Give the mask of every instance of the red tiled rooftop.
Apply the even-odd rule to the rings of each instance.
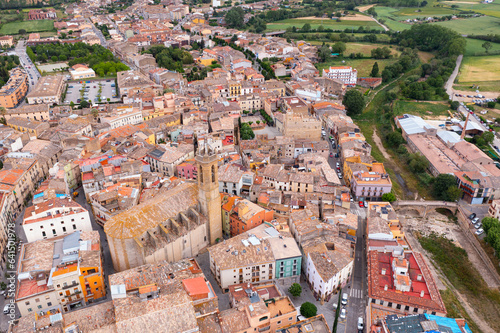
[[[5,170],[0,170],[0,183],[6,184],[9,185],[15,185],[18,181],[25,171],[20,169],[6,169],[8,170],[3,169]]]
[[[189,296],[192,296],[204,294],[208,294],[210,291],[205,281],[204,277],[198,277],[194,278],[181,280],[185,289]]]
[[[27,279],[29,280],[23,280],[19,282],[18,287],[18,291],[16,299],[18,299],[41,293],[47,290],[48,289],[47,285],[41,285],[40,287],[35,279],[31,280]]]

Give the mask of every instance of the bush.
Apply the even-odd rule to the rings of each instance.
[[[496,104],[496,102],[492,101],[490,102],[488,102],[487,105],[488,108],[494,108]]]
[[[301,295],[302,289],[301,285],[297,283],[293,283],[288,290],[292,296],[297,297],[299,297]]]
[[[382,195],[382,201],[391,202],[392,202],[396,201],[396,197],[391,191],[390,193],[386,193]]]
[[[302,315],[307,318],[309,318],[317,315],[317,307],[313,304],[309,302],[306,302],[301,305],[300,310],[301,315]]]

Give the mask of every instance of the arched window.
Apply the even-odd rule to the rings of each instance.
[[[199,167],[200,183],[203,183],[203,172],[201,164]]]
[[[216,181],[215,172],[215,165],[212,165],[212,182],[215,182]]]

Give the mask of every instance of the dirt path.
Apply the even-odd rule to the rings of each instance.
[[[450,288],[454,293],[467,313],[471,318],[474,322],[480,329],[483,333],[496,333],[481,317],[477,315],[474,309],[470,305],[467,300],[465,296],[464,296],[460,293],[448,282]]]
[[[380,138],[377,133],[376,127],[374,127],[373,135],[373,139],[379,149],[384,157],[389,160],[393,159],[391,157],[385,149],[382,143]]]
[[[376,4],[370,4],[372,5],[360,6],[356,8],[361,12],[364,12],[368,10],[370,8],[376,6]]]

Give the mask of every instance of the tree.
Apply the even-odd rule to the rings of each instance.
[[[231,28],[243,28],[245,24],[244,21],[244,16],[245,14],[242,8],[238,7],[233,7],[226,13],[225,20],[227,26]]]
[[[72,100],[70,103],[70,107],[73,109],[75,104]]]
[[[439,174],[434,180],[432,191],[433,195],[439,200],[454,201],[459,198],[456,197],[457,193],[449,190],[449,189],[454,187],[457,188],[456,181],[454,176],[449,174]]]
[[[379,67],[377,62],[376,61],[373,65],[371,73],[372,78],[373,77],[377,77],[379,73]]]
[[[301,285],[297,283],[293,283],[288,290],[291,295],[295,297],[300,297],[302,290],[302,289]]]
[[[408,165],[410,170],[415,173],[421,173],[425,172],[425,171],[429,165],[429,163],[427,159],[422,155],[417,153],[410,155],[409,161]]]
[[[26,34],[28,32],[24,29],[19,29],[18,33],[22,35]]]
[[[231,43],[236,43],[234,42],[238,41],[238,36],[235,34],[234,34],[231,39],[231,41],[230,39]]]
[[[363,111],[365,104],[364,98],[361,92],[357,90],[350,90],[345,93],[343,100],[343,103],[346,108],[347,112],[347,115],[351,116],[359,114]]]
[[[337,41],[332,47],[332,51],[333,53],[337,53],[341,55],[345,52],[346,48],[346,44],[344,42],[340,41]]]
[[[300,310],[301,315],[302,315],[307,318],[309,318],[317,315],[317,308],[314,304],[309,302],[306,302],[301,305]]]
[[[390,132],[386,137],[386,139],[389,145],[393,147],[398,147],[402,144],[403,144],[405,140],[404,139],[402,135],[399,131],[393,131],[395,132]]]
[[[330,58],[331,54],[330,48],[326,45],[323,45],[318,51],[318,55],[321,60],[321,62],[325,62]]]
[[[486,53],[490,52],[489,51],[492,47],[492,46],[491,42],[487,41],[486,42],[482,44],[482,46],[485,50]]]
[[[487,107],[490,108],[494,108],[496,104],[496,103],[495,101],[491,101],[487,103]]]
[[[299,30],[302,32],[307,32],[311,31],[311,25],[309,23],[305,23],[307,24],[304,24],[302,28]]]
[[[450,106],[452,110],[458,110],[458,108],[460,105],[458,101],[450,101]]]
[[[86,100],[82,100],[80,104],[81,108],[86,108],[90,105],[89,104]]]
[[[382,201],[391,202],[396,201],[396,196],[391,192],[387,193],[384,193],[382,196]]]
[[[99,111],[96,109],[92,109],[91,111],[91,115],[92,114],[94,118],[97,118],[99,114]]]

